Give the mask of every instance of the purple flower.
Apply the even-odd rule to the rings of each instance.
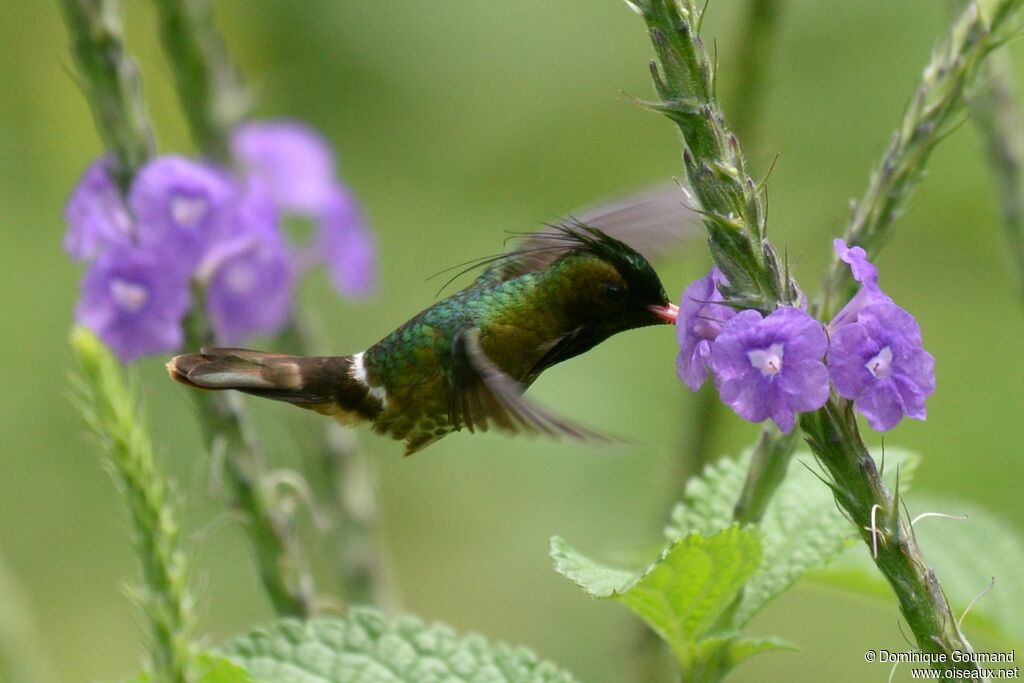
[[[914,317],[892,302],[878,302],[860,310],[856,323],[846,324],[832,335],[827,363],[838,394],[854,401],[855,408],[865,415],[873,429],[884,431],[893,428],[905,416],[922,420],[926,418],[925,400],[935,389],[934,358],[923,347],[920,329]]]
[[[355,200],[335,175],[335,160],[330,146],[319,134],[302,124],[290,120],[247,124],[236,129],[232,139],[232,151],[247,172],[249,179],[266,187],[278,209],[286,213],[297,213],[314,219],[318,225],[315,238],[301,254],[302,270],[316,263],[326,262],[332,283],[344,295],[354,297],[366,295],[376,284],[376,249],[372,234],[367,227]]]
[[[833,243],[838,257],[850,266],[854,280],[862,285],[856,294],[833,319],[829,326],[830,332],[834,332],[846,324],[856,321],[860,311],[872,304],[893,301],[879,287],[877,283],[878,277],[877,269],[868,259],[865,250],[859,246],[848,247],[842,239],[836,238]]]
[[[106,247],[113,244],[129,244],[132,237],[132,219],[124,203],[119,190],[111,176],[113,161],[111,157],[105,155],[93,163],[86,169],[71,195],[65,209],[68,230],[64,239],[64,249],[76,260],[92,260]]]
[[[232,237],[215,245],[198,269],[197,279],[206,285],[206,303],[212,325],[220,341],[229,344],[237,343],[251,335],[273,333],[281,330],[288,322],[291,312],[293,269],[289,252],[277,228],[277,215],[268,195],[254,189],[248,193],[236,210]]]
[[[178,156],[162,156],[148,163],[139,172],[130,189],[129,203],[137,222],[137,238],[141,246],[159,247],[164,256],[173,256],[189,266],[195,265],[218,238],[222,237],[239,192],[238,186],[227,173],[210,164],[198,163]]]
[[[737,314],[730,306],[714,303],[724,301],[717,285],[726,283],[726,279],[716,266],[707,275],[691,284],[683,292],[680,301],[680,312],[676,322],[676,333],[680,350],[677,360],[677,374],[691,390],[696,391],[702,386],[707,376],[707,364],[711,354],[711,345],[727,321]]]
[[[325,260],[332,283],[342,294],[352,297],[366,296],[376,285],[376,248],[373,236],[365,224],[357,202],[344,188],[338,186],[319,218],[316,236],[313,243],[314,257]]]
[[[753,422],[760,422],[770,417],[784,433],[789,433],[794,426],[796,413],[814,410],[825,404],[829,395],[829,380],[828,371],[822,361],[828,342],[821,325],[800,308],[781,307],[766,317],[753,310],[740,311],[725,324],[711,349],[710,365],[722,400],[742,417]]]
[[[90,267],[84,278],[80,300],[76,309],[76,321],[94,331],[123,362],[130,362],[145,354],[174,351],[179,348],[183,340],[182,320],[189,306],[187,275],[171,260],[153,250],[114,245],[103,252]]]
[[[233,154],[245,169],[250,177],[264,184],[270,191],[276,205],[283,211],[312,215],[320,214],[330,202],[336,185],[334,156],[330,146],[318,133],[301,123],[290,120],[243,124],[234,131],[231,143]]]

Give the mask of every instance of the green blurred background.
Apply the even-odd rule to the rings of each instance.
[[[321,317],[334,351],[362,349],[431,301],[437,285],[424,278],[447,266],[497,250],[506,231],[527,229],[583,203],[670,178],[681,171],[677,139],[671,124],[632,105],[620,94],[647,95],[649,46],[641,21],[616,0],[519,0],[501,3],[225,0],[217,3],[218,21],[258,101],[257,116],[296,116],[320,128],[337,147],[343,176],[358,193],[379,236],[382,286],[373,300],[356,305],[337,299],[321,274],[306,281],[301,298]],[[618,336],[591,353],[548,372],[532,394],[575,418],[631,438],[639,445],[609,454],[571,445],[491,435],[456,435],[407,460],[398,444],[360,433],[380,476],[385,538],[405,610],[534,648],[589,681],[628,681],[639,629],[621,606],[591,601],[550,568],[547,539],[558,532],[591,554],[625,562],[653,546],[679,489],[695,400],[674,376],[674,336],[669,328],[651,328]],[[56,3],[3,1],[0,28],[0,286],[3,292],[3,390],[0,394],[0,552],[23,605],[30,611],[55,681],[115,680],[138,668],[144,647],[140,618],[120,588],[136,572],[116,494],[66,396],[70,355],[65,342],[82,270],[61,252],[63,202],[79,173],[100,151],[88,108],[76,86]],[[1009,261],[978,139],[968,124],[957,130],[934,156],[928,177],[879,262],[885,289],[917,316],[938,363],[938,387],[926,423],[903,423],[885,441],[925,454],[917,489],[982,503],[1022,527],[1024,309]],[[834,2],[784,0],[753,162],[760,175],[778,154],[770,186],[770,234],[788,250],[801,282],[813,293],[851,198],[858,195],[946,21],[945,4],[929,0]],[[138,375],[164,461],[187,496],[187,528],[208,531],[194,553],[203,585],[202,632],[213,642],[271,617],[237,526],[209,528],[223,514],[187,399],[155,359],[139,364]],[[804,654],[768,654],[738,669],[736,681],[787,680],[882,681],[889,670],[861,663],[864,648],[902,645],[894,606],[803,585],[771,605],[750,632],[782,635],[804,646]],[[128,44],[142,65],[150,111],[163,152],[193,149],[174,100],[148,2],[128,2]],[[295,465],[294,431],[318,426],[316,415],[253,403],[274,466]],[[704,30],[717,39],[723,94],[731,90],[743,2],[714,0]],[[697,243],[658,267],[669,292],[677,292],[709,265],[705,248]],[[757,429],[723,414],[713,451],[734,454],[751,442]]]

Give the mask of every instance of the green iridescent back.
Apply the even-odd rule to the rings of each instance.
[[[420,313],[362,354],[362,362],[372,394],[384,404],[374,420],[374,429],[406,441],[410,453],[459,428],[486,429],[495,396],[480,389],[480,359],[469,360],[460,335],[473,334],[487,363],[525,389],[545,368],[585,351],[617,332],[659,322],[647,306],[667,302],[661,283],[644,258],[624,244],[583,226],[531,238],[534,245],[504,256],[465,289]]]
[[[481,342],[485,350],[506,373],[525,384],[533,380],[525,375],[539,355],[529,349],[549,333],[540,330],[532,312],[538,274],[531,273],[494,285],[483,276],[467,288],[423,311],[367,350],[364,359],[368,383],[386,391],[385,408],[375,421],[375,429],[399,439],[408,439],[411,451],[452,431],[448,415],[451,389],[452,353],[456,336],[461,329],[477,327],[481,330]],[[520,348],[512,354],[503,347],[513,343]],[[518,342],[527,341],[526,349]]]

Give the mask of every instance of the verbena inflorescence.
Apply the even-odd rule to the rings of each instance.
[[[797,413],[816,410],[826,404],[830,394],[830,381],[839,395],[854,402],[855,408],[866,416],[873,429],[890,430],[905,417],[926,419],[925,400],[935,389],[933,356],[924,350],[919,325],[913,316],[897,305],[878,287],[878,272],[861,247],[849,247],[842,239],[833,242],[839,258],[848,265],[860,290],[826,327],[817,321],[802,307],[781,306],[766,316],[755,310],[737,311],[719,290],[728,282],[717,268],[687,287],[682,295],[677,330],[680,351],[676,365],[680,378],[696,392],[711,372],[722,401],[747,421],[760,422],[770,418],[786,434],[793,429]]]
[[[337,290],[351,298],[366,294],[375,282],[375,246],[354,197],[336,175],[334,154],[325,140],[305,125],[290,121],[250,122],[236,128],[231,138],[232,169],[213,162],[170,155],[157,157],[141,167],[123,196],[114,179],[113,159],[103,156],[86,170],[65,208],[68,229],[63,246],[73,258],[89,262],[76,312],[77,321],[93,330],[125,363],[143,355],[177,350],[184,340],[184,320],[196,291],[218,343],[234,344],[252,335],[280,332],[291,320],[293,288],[298,277],[318,264],[325,264]],[[313,236],[301,244],[290,244],[280,226],[283,217],[302,216],[316,224]]]

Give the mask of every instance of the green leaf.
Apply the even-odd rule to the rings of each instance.
[[[551,552],[557,571],[579,585],[593,597],[616,599],[628,606],[670,645],[685,671],[692,671],[696,663],[696,643],[712,630],[719,618],[736,598],[746,581],[757,569],[761,560],[760,541],[756,529],[733,526],[707,538],[698,533],[692,533],[669,546],[656,561],[639,574],[609,568],[587,559],[559,538],[553,538]]]
[[[254,683],[252,676],[241,666],[221,655],[206,652],[202,652],[191,656],[189,664],[189,680],[193,683]],[[151,683],[152,675],[144,670],[127,683]]]
[[[954,611],[959,614],[995,578],[992,589],[973,606],[965,623],[969,627],[974,626],[1010,645],[1024,645],[1024,582],[1020,581],[1021,569],[1024,565],[1024,538],[1019,530],[980,507],[962,502],[917,496],[907,502],[912,516],[929,511],[968,515],[968,520],[960,521],[938,518],[922,519],[915,525],[914,532],[922,552],[934,570]],[[887,598],[891,595],[891,589],[878,572],[864,548],[854,547],[843,553],[835,563],[813,575],[814,579],[852,591]]]
[[[191,656],[189,672],[189,680],[193,683],[254,683],[254,679],[243,667],[220,655],[207,652],[202,652]],[[128,682],[131,683],[150,683],[152,677],[149,672],[142,672]]]
[[[772,500],[761,523],[763,559],[760,569],[749,581],[731,620],[731,628],[740,629],[772,599],[786,590],[808,571],[825,566],[840,553],[854,535],[854,529],[834,504],[832,492],[819,478],[823,476],[811,453],[804,451],[796,453],[787,477]],[[724,459],[707,467],[701,477],[688,483],[684,499],[673,511],[666,535],[672,540],[694,531],[709,534],[732,524],[732,505],[738,497],[745,478],[750,456],[746,454],[737,460]],[[901,491],[906,491],[920,459],[906,452],[888,449],[885,460],[885,475],[890,485],[894,485],[898,468]]]
[[[195,669],[192,678],[195,683],[254,683],[254,679],[245,668],[222,656],[210,653],[202,653],[196,657]]]
[[[224,654],[247,669],[255,683],[500,683],[571,683],[576,679],[551,663],[540,660],[529,650],[499,644],[492,645],[478,635],[458,636],[448,626],[424,624],[415,618],[401,617],[389,621],[374,609],[358,608],[350,611],[346,618],[320,618],[302,622],[286,619],[229,641],[223,648]]]
[[[701,681],[719,681],[732,669],[746,659],[756,654],[775,650],[796,651],[797,647],[785,640],[776,638],[740,638],[737,633],[723,636],[712,637],[702,640],[697,647],[697,660],[701,665],[694,678]]]

